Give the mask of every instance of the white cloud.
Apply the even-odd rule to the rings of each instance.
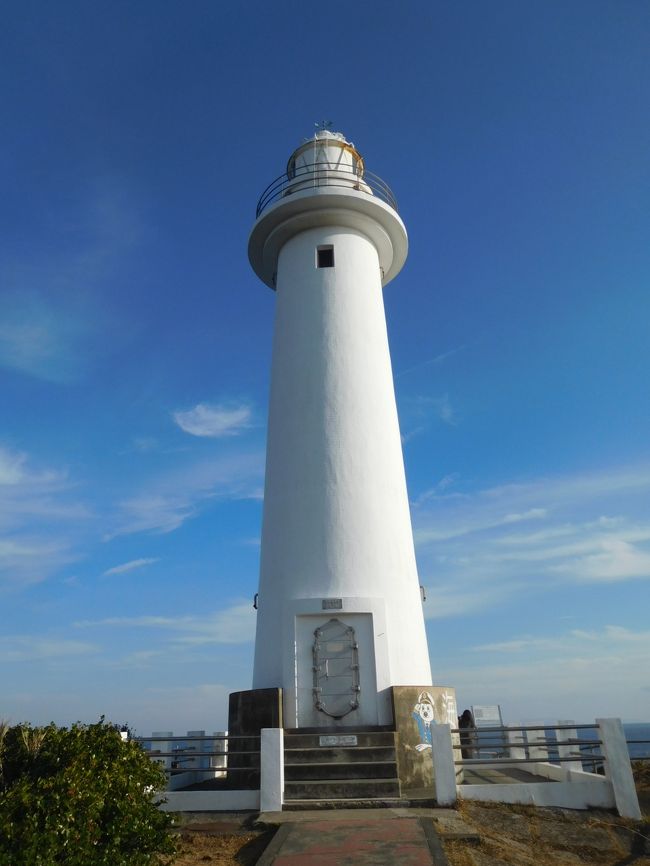
[[[197,515],[208,502],[223,499],[239,499],[258,498],[265,459],[260,451],[225,455],[213,459],[200,461],[165,474],[150,482],[148,488],[120,503],[115,529],[107,534],[107,539],[120,535],[141,532],[169,533],[177,529],[187,520]]]
[[[0,446],[0,486],[14,486],[20,484],[24,486],[46,485],[51,486],[59,482],[65,481],[65,473],[48,470],[37,471],[28,467],[28,455],[22,452],[12,451],[5,447]]]
[[[546,478],[470,492],[460,478],[454,478],[453,490],[439,484],[422,494],[413,505],[413,522],[422,582],[427,586],[428,601],[424,611],[429,619],[485,610],[524,591],[550,592],[565,583],[601,583],[650,578],[650,467],[644,464],[588,474]]]
[[[589,631],[581,629],[573,629],[563,634],[538,637],[527,636],[494,643],[481,644],[470,647],[471,651],[480,653],[489,652],[510,654],[525,651],[529,659],[537,650],[546,653],[549,649],[556,655],[572,652],[582,654],[592,652],[599,647],[602,652],[610,652],[621,644],[647,647],[650,655],[650,631],[640,632],[616,625],[607,625],[602,629]]]
[[[567,574],[575,579],[587,582],[614,582],[636,578],[650,578],[650,551],[640,549],[621,538],[599,538],[595,543],[597,550],[585,556],[573,558],[568,561],[551,567],[557,572]]]
[[[91,514],[84,505],[71,499],[72,486],[65,471],[34,467],[26,453],[14,451],[6,447],[0,447],[0,579],[0,586],[27,584],[42,581],[62,566],[74,562],[77,557],[74,540],[81,534]]]
[[[155,563],[160,560],[157,558],[142,558],[134,560],[110,568],[103,572],[103,576],[120,575]]]
[[[227,608],[202,617],[198,616],[166,616],[148,615],[129,617],[110,617],[99,620],[76,622],[76,627],[84,628],[112,627],[136,629],[156,629],[173,633],[172,640],[176,645],[195,646],[210,644],[240,644],[254,640],[256,617],[251,602],[239,602]]]
[[[97,651],[97,647],[90,643],[72,640],[42,637],[26,635],[0,637],[0,663],[42,660],[71,656],[83,656]]]
[[[128,260],[127,252],[141,232],[133,203],[114,177],[101,177],[92,181],[79,197],[72,194],[54,221],[44,212],[43,230],[46,240],[23,254],[0,253],[0,282],[3,288],[0,298],[0,366],[50,382],[65,384],[81,379],[98,354],[106,350],[125,328],[113,328],[110,341],[97,339],[112,317],[109,306],[116,273]]]
[[[461,652],[456,648],[456,666],[446,669],[445,674],[457,688],[463,703],[501,703],[507,721],[513,722],[534,719],[548,721],[560,718],[572,718],[579,722],[589,722],[598,716],[613,715],[632,720],[645,719],[650,712],[650,693],[646,690],[647,681],[644,676],[650,651],[650,631],[635,631],[616,625],[608,625],[601,629],[589,631],[575,630],[564,633],[517,637],[503,641],[472,646]]]
[[[33,290],[26,294],[20,293],[7,293],[0,303],[0,365],[50,381],[63,382],[75,378],[75,370],[78,360],[78,344],[83,337],[84,327],[82,320],[61,313],[53,302],[44,298]]]
[[[0,446],[0,485],[14,485],[20,482],[24,477],[24,464],[26,459],[26,455],[17,453],[12,453]]]
[[[440,420],[452,426],[457,426],[457,417],[449,399],[449,395],[445,393],[440,397],[420,397],[416,400],[417,414],[422,415],[428,415],[432,411]]]
[[[541,519],[547,516],[547,509],[543,508],[532,508],[522,513],[517,513],[507,514],[503,519],[503,523],[517,523],[523,521],[537,519]]]
[[[440,419],[446,423],[453,426],[457,424],[457,420],[455,412],[451,405],[448,395],[446,393],[439,402],[437,407]]]
[[[217,438],[237,435],[251,426],[252,410],[248,404],[241,404],[236,406],[200,404],[187,411],[177,411],[173,413],[173,417],[178,426],[185,432],[198,437],[208,437]]]
[[[429,366],[440,366],[448,359],[454,356],[466,348],[465,343],[449,350],[401,371],[395,374],[395,378],[399,378],[406,375]]]

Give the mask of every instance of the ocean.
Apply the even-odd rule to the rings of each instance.
[[[628,750],[632,760],[643,758],[650,758],[650,723],[631,723],[623,725],[628,743]],[[630,740],[645,740],[645,743],[631,743]]]

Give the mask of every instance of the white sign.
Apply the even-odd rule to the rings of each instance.
[[[498,726],[502,725],[502,717],[499,705],[472,705],[472,712],[475,722],[476,727],[485,726]]]
[[[343,735],[341,736],[319,736],[319,745],[322,747],[345,746],[357,746],[357,735]]]

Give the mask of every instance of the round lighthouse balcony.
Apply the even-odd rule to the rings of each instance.
[[[256,217],[260,216],[267,207],[293,194],[310,190],[326,188],[354,190],[377,198],[397,211],[397,205],[394,195],[386,183],[376,175],[364,169],[362,164],[345,165],[340,162],[334,164],[320,161],[312,163],[303,163],[294,165],[292,170],[275,179],[263,192],[257,204]]]

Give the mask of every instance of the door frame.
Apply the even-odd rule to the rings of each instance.
[[[283,630],[284,640],[282,650],[283,708],[285,728],[298,728],[298,691],[297,676],[298,618],[306,616],[320,617],[324,619],[339,618],[344,622],[347,614],[371,614],[377,701],[378,725],[390,725],[394,723],[390,695],[391,682],[386,624],[385,599],[376,597],[344,597],[340,598],[320,597],[316,598],[301,598],[290,600],[285,606],[283,614]],[[336,722],[323,714],[323,726]],[[331,606],[334,602],[341,604],[336,608]],[[348,724],[353,724],[348,716]],[[339,724],[346,724],[344,719]]]

